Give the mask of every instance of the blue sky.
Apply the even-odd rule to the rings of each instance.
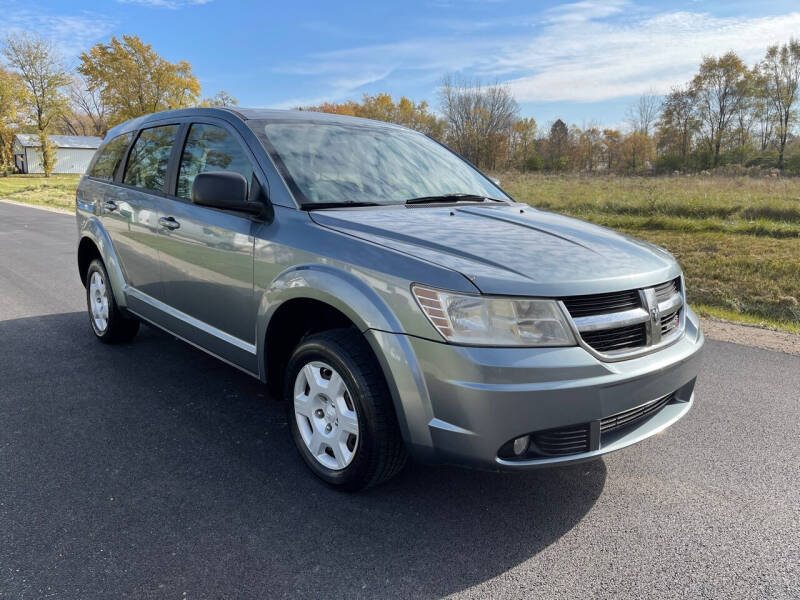
[[[34,30],[57,41],[69,66],[75,66],[79,52],[113,34],[136,33],[169,60],[188,59],[208,96],[223,88],[246,106],[287,107],[360,98],[363,93],[387,92],[437,104],[437,87],[444,73],[507,83],[518,100],[523,116],[533,116],[543,125],[558,117],[582,125],[592,122],[608,126],[619,125],[634,97],[651,90],[660,93],[690,78],[703,54],[719,54],[733,48],[751,64],[763,55],[766,45],[800,35],[800,7],[796,1],[688,0],[677,2],[622,0],[584,0],[570,3],[503,0],[441,0],[382,2],[374,0],[323,2],[270,2],[249,0],[33,0],[5,7],[0,34],[15,30]]]

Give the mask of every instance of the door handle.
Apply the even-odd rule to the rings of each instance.
[[[116,202],[112,200],[107,200],[103,202],[103,207],[106,211],[111,212],[117,210],[118,206]]]
[[[172,217],[170,216],[168,217],[163,217],[159,218],[159,224],[163,227],[170,230],[175,230],[180,227],[180,223]]]

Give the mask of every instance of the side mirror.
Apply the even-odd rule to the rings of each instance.
[[[227,171],[202,172],[196,176],[193,183],[191,197],[194,204],[227,210],[247,212],[253,214],[261,214],[265,208],[262,203],[248,201],[248,182],[240,173]]]

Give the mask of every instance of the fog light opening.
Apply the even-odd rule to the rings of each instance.
[[[530,443],[530,435],[525,435],[515,439],[513,443],[513,451],[516,456],[520,456],[524,455],[528,451]]]

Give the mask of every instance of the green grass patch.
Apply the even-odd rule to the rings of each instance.
[[[6,177],[0,176],[0,199],[6,199],[29,204],[72,210],[75,208],[75,191],[81,175],[52,175],[47,178],[41,175],[10,175]]]
[[[699,315],[729,321],[780,331],[787,331],[791,333],[800,334],[800,323],[789,321],[778,321],[747,313],[743,313],[712,306],[697,304],[693,304],[692,307]]]
[[[800,225],[800,178],[764,178],[703,176],[681,177],[631,177],[529,174],[513,172],[498,175],[503,185],[516,199],[548,210],[567,211],[571,214],[591,213],[648,217],[672,217],[701,220],[710,219],[741,221],[765,220]]]

